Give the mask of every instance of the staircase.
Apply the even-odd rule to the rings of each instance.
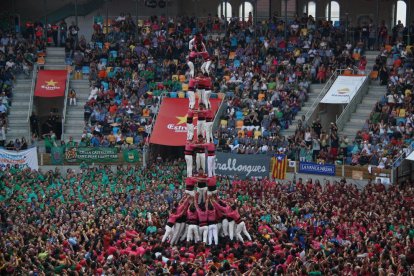
[[[282,131],[283,135],[288,137],[294,134],[297,128],[298,120],[309,111],[312,106],[312,105],[325,85],[326,84],[312,84],[309,89],[308,98],[307,100],[301,108],[301,109],[296,115],[288,129]]]
[[[365,54],[367,60],[367,64],[366,67],[367,73],[371,72],[374,65],[376,59],[379,54],[379,52],[377,51],[366,51]]]
[[[60,69],[64,69],[65,65],[65,51],[63,47],[47,47],[46,50],[45,65],[45,69]],[[56,68],[56,64],[62,66],[62,68]],[[51,65],[51,67],[49,68],[46,66]]]
[[[13,88],[12,93],[13,94],[12,103],[8,117],[8,130],[6,136],[7,141],[18,139],[25,137],[26,141],[30,141],[30,124],[28,120],[28,113],[30,100],[30,96],[32,84],[32,79],[18,78]]]
[[[83,106],[84,106],[89,96],[90,92],[89,80],[70,80],[70,89],[74,89],[77,95],[77,106],[71,106],[67,102],[67,107],[64,128],[64,139],[67,140],[72,136],[74,141],[80,141],[83,130],[85,125],[84,120],[84,110]]]
[[[343,130],[340,132],[341,136],[345,135],[352,141],[356,135],[357,132],[362,129],[366,121],[369,117],[376,103],[380,100],[382,96],[386,94],[386,86],[370,85],[368,89],[368,93],[364,97],[361,103],[358,104],[355,112],[351,114],[350,120],[346,124]]]

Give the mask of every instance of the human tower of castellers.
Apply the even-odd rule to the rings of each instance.
[[[189,109],[187,115],[187,141],[185,147],[185,157],[187,169],[187,176],[185,180],[185,197],[174,207],[169,216],[162,242],[169,242],[171,246],[180,242],[195,243],[202,242],[208,245],[218,245],[220,237],[234,241],[244,242],[243,234],[251,241],[250,236],[234,202],[218,198],[215,171],[215,149],[212,132],[214,116],[209,99],[212,91],[212,83],[209,70],[211,59],[206,49],[201,35],[197,34],[189,43],[190,54],[187,63],[190,69],[191,75],[188,94],[189,102]],[[198,77],[194,77],[194,64],[200,57],[203,61]],[[193,120],[197,116],[197,138],[194,137],[195,128]],[[198,106],[196,109],[196,94],[198,98]],[[194,157],[196,165],[194,169]]]

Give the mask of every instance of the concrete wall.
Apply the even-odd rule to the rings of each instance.
[[[345,20],[347,12],[350,22],[354,25],[358,24],[358,19],[365,17],[371,18],[375,21],[378,9],[379,18],[384,20],[390,27],[392,19],[392,6],[398,1],[394,0],[367,0],[363,1],[349,0],[335,0],[340,4],[341,10],[341,17]],[[168,8],[161,9],[157,8],[153,9],[144,7],[144,0],[139,0],[139,15],[161,14],[182,15],[189,15],[204,16],[210,12],[214,16],[217,12],[217,6],[222,1],[218,0],[209,1],[193,0],[169,0]],[[19,13],[22,18],[29,18],[33,19],[41,17],[47,12],[51,12],[69,3],[74,3],[75,0],[13,0],[5,0],[1,2],[2,10],[6,12]],[[270,14],[276,13],[280,15],[284,13],[281,9],[283,0],[257,0],[257,15],[260,17],[266,17]],[[130,13],[135,15],[136,11],[134,0],[112,0],[108,4],[111,15],[118,15],[121,11]],[[318,18],[325,17],[325,10],[328,0],[312,0],[316,2],[316,12]],[[297,9],[297,14],[301,15],[305,4],[309,0],[288,0],[295,2]],[[238,13],[238,9],[240,5],[245,0],[227,0],[232,6],[234,12]],[[414,15],[414,4],[407,8],[410,10],[407,15]],[[88,0],[77,0],[80,5]],[[409,0],[405,0],[409,6]],[[105,11],[101,9],[103,15]],[[377,2],[379,5],[377,9]]]
[[[342,20],[346,20],[347,14],[351,26],[355,26],[366,18],[371,18],[375,24],[378,10],[379,20],[384,20],[388,27],[391,27],[392,21],[392,15],[393,5],[398,1],[394,1],[372,0],[368,1],[336,0],[340,5],[340,15]],[[316,18],[325,18],[325,10],[329,0],[313,0],[316,4]],[[302,14],[303,8],[305,4],[309,2],[309,0],[298,0],[298,14]],[[411,10],[411,16],[414,11],[414,5],[412,5],[406,9]],[[409,16],[410,12],[407,12],[407,17]],[[407,0],[407,5],[409,5],[409,0]]]

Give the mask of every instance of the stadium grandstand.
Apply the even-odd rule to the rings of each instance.
[[[92,0],[38,1],[17,0],[1,2],[0,26],[0,275],[7,275],[321,275],[413,275],[414,267],[414,111],[413,107],[414,61],[414,9],[410,1],[300,0],[217,0],[213,1],[155,0]]]

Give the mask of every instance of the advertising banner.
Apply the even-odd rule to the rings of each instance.
[[[244,179],[252,177],[269,177],[270,156],[257,154],[252,155],[236,154],[232,153],[216,152],[215,171],[217,175],[226,176],[232,176],[237,175],[239,178]]]
[[[139,161],[139,153],[137,149],[129,149],[131,150],[126,149],[124,150],[123,151],[123,161],[124,161],[128,163],[135,163]]]
[[[38,73],[34,96],[50,98],[51,97],[63,97],[65,94],[67,75],[67,70],[40,70]]]
[[[34,147],[23,151],[16,152],[18,151],[10,151],[2,149],[0,149],[0,168],[3,169],[8,165],[12,166],[19,165],[20,168],[23,168],[28,167],[34,170],[38,170],[38,162],[37,149],[38,148]]]
[[[320,164],[308,162],[299,162],[299,173],[311,174],[326,175],[335,176],[336,172],[336,168],[335,165],[331,164]]]
[[[161,105],[149,143],[170,146],[185,146],[187,134],[187,115],[189,102],[187,98],[164,98]],[[210,99],[212,110],[215,115],[221,101],[220,99]],[[193,123],[195,126],[195,131],[196,133],[197,118],[195,115]]]
[[[71,163],[79,163],[85,161],[86,163],[90,163],[94,162],[98,163],[102,163],[117,162],[118,158],[117,148],[86,148],[80,147],[82,148],[70,148],[66,150],[65,155],[65,161]]]
[[[334,83],[332,85],[329,90],[321,101],[321,103],[336,104],[348,104],[352,99],[355,95],[364,82],[367,77],[365,76],[338,76]]]

